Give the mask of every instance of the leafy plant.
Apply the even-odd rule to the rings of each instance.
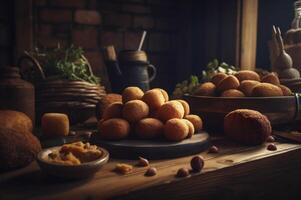
[[[188,93],[189,94],[193,93],[196,88],[199,84],[199,80],[198,76],[193,75],[192,74],[188,80],[185,80],[180,83],[176,84],[176,86],[173,92],[173,98],[181,98],[184,94]]]
[[[41,62],[45,75],[47,78],[51,77],[55,77],[64,79],[73,80],[84,81],[95,84],[99,84],[100,78],[96,77],[89,68],[89,64],[87,60],[83,55],[84,52],[82,48],[76,47],[72,45],[67,48],[61,48],[59,45],[57,48],[50,50],[40,50],[36,48],[35,50],[28,53],[37,59]]]

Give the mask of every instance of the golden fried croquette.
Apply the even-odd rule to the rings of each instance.
[[[187,101],[179,99],[180,100],[176,100],[179,101],[181,103],[184,109],[184,116],[191,114],[190,113],[190,107]]]
[[[165,101],[165,102],[169,101],[169,96],[167,92],[163,89],[159,88],[153,88],[156,89],[160,90],[164,97]]]
[[[23,167],[31,163],[35,159],[37,155],[41,150],[41,146],[40,142],[32,133],[27,130],[20,131],[12,128],[6,128],[0,127],[0,171],[13,169]]]
[[[181,119],[174,118],[167,121],[164,126],[164,135],[167,140],[174,141],[180,141],[184,139],[188,136],[189,130],[189,128],[185,121]]]
[[[211,79],[211,82],[216,86],[224,79],[228,76],[227,74],[223,73],[219,73],[215,74]]]
[[[242,70],[238,72],[235,75],[240,82],[241,82],[245,80],[249,80],[260,81],[260,78],[259,73],[258,75],[255,71],[247,70]]]
[[[187,125],[189,129],[188,136],[187,135],[188,138],[193,137],[191,136],[195,133],[195,129],[194,126],[190,121],[186,119],[181,119],[184,120]]]
[[[33,125],[31,120],[27,115],[23,113],[18,111],[8,110],[0,110],[0,127],[3,128],[11,128],[21,132],[25,131],[32,132],[33,128]]]
[[[69,133],[69,119],[67,115],[62,113],[44,113],[41,120],[41,127],[43,135],[47,137],[58,137],[67,136]]]
[[[124,89],[122,93],[122,102],[125,103],[131,100],[140,100],[144,94],[144,92],[138,87],[128,87]]]
[[[97,119],[100,119],[102,116],[104,111],[110,104],[118,102],[122,102],[122,96],[120,94],[110,93],[108,94],[107,94],[99,100],[99,101],[96,105],[96,115]]]
[[[180,102],[176,100],[172,100],[172,101],[167,102],[160,107],[158,111],[158,118],[164,122],[170,119],[175,118],[183,118],[184,116],[185,111],[183,106]]]
[[[278,76],[276,73],[269,73],[262,77],[261,82],[264,83],[269,83],[275,85],[279,85],[280,83]]]
[[[116,118],[120,118],[122,117],[122,113],[123,105],[121,102],[116,102],[114,103],[113,103],[108,106],[107,107],[104,111],[102,117],[102,119],[107,120],[107,119]]]
[[[114,119],[109,119],[103,122],[98,124],[99,125],[98,128],[99,135],[102,139],[113,140],[117,140],[126,138],[129,134],[130,130],[130,126],[128,122],[126,120],[119,118],[112,118]]]
[[[231,89],[224,91],[221,95],[221,97],[245,97],[244,93],[239,90],[235,89]]]
[[[254,87],[252,91],[251,96],[257,97],[261,97],[278,96],[283,96],[283,93],[280,87],[277,86],[269,83],[260,83]]]
[[[131,100],[126,103],[123,108],[122,113],[123,118],[130,122],[136,122],[142,119],[147,117],[149,114],[149,109],[148,105],[144,102],[140,100]]]
[[[144,139],[150,139],[158,137],[162,135],[163,133],[163,124],[160,120],[153,118],[145,118],[136,123],[135,132],[138,137]]]
[[[240,84],[238,79],[234,76],[233,75],[229,75],[229,76],[222,80],[217,87],[217,91],[220,92],[222,92],[226,90],[232,89],[236,89],[238,88]]]
[[[242,109],[238,109],[227,114],[224,119],[224,130],[225,134],[234,140],[241,143],[249,145],[256,145],[264,143],[266,141],[267,137],[271,135],[272,128],[270,122],[267,117],[263,115],[259,112],[254,110]]]
[[[151,110],[153,110],[157,109],[165,103],[165,98],[161,90],[157,89],[151,89],[151,90],[146,91],[142,98],[142,102],[143,101],[148,105]]]
[[[201,118],[197,115],[193,115],[192,114],[185,116],[185,119],[189,120],[194,126],[195,132],[201,131],[203,127],[203,122]]]
[[[207,82],[202,84],[197,87],[194,94],[200,96],[215,96],[216,90],[216,85],[211,82]]]
[[[260,83],[260,82],[252,80],[245,80],[241,82],[239,87],[238,89],[246,95],[244,96],[251,96],[252,91],[255,86]]]
[[[293,94],[291,90],[289,90],[291,89],[283,85],[278,85],[278,88],[279,86],[283,93],[283,96],[291,96]]]

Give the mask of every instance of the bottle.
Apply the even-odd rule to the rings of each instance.
[[[15,67],[0,67],[0,109],[16,110],[24,113],[31,119],[33,124],[35,124],[35,95],[34,86],[30,83],[24,80],[22,80],[19,72],[19,68]]]
[[[296,29],[301,28],[301,1],[296,1],[294,4],[295,16],[291,24],[291,28],[294,29]]]

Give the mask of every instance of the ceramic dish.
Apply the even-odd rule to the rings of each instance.
[[[103,165],[107,163],[109,159],[109,155],[108,151],[102,148],[98,148],[103,152],[102,156],[94,161],[85,163],[78,165],[67,165],[54,163],[46,159],[51,152],[58,150],[62,146],[56,146],[58,147],[53,147],[45,149],[40,152],[37,157],[37,161],[41,169],[44,172],[52,176],[53,176],[66,179],[78,179],[87,178],[93,176]]]

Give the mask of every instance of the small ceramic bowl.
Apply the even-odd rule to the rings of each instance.
[[[67,165],[55,163],[52,162],[47,159],[48,155],[52,152],[57,150],[61,147],[59,146],[55,147],[53,147],[45,149],[40,152],[37,157],[37,161],[41,169],[44,172],[49,175],[61,178],[68,179],[78,179],[87,178],[93,176],[103,165],[107,163],[109,159],[109,155],[108,151],[102,148],[99,148],[103,153],[101,157],[93,161],[85,163],[83,163],[79,165]]]

